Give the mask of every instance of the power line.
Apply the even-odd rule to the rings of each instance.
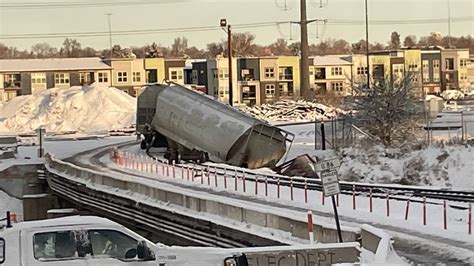
[[[19,9],[23,10],[26,9],[40,9],[63,8],[72,8],[95,7],[100,7],[123,6],[150,5],[171,4],[190,2],[190,0],[149,0],[147,1],[111,1],[103,2],[105,1],[89,2],[36,2],[4,3],[0,4],[0,8],[8,10],[9,9]]]
[[[34,33],[12,34],[6,34],[0,35],[0,40],[23,39],[48,39],[72,37],[101,37],[110,35],[108,31],[92,31],[88,32],[74,32],[52,33]],[[220,26],[198,26],[194,27],[163,28],[159,29],[147,29],[125,30],[113,31],[111,35],[114,36],[146,35],[151,34],[182,33],[216,31],[221,30]],[[369,21],[369,25],[382,25],[405,24],[428,24],[445,23],[449,20],[446,18],[441,18],[437,19],[427,19],[405,20],[377,20]],[[233,25],[233,29],[246,29],[270,27],[277,27],[281,32],[280,24],[290,24],[294,22],[290,21],[273,21],[271,22],[247,23]],[[325,24],[335,26],[358,25],[362,25],[366,22],[363,20],[352,20],[328,19]],[[474,21],[474,16],[472,17],[467,17],[451,18],[451,23],[455,22]]]

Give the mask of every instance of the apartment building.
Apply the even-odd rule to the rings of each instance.
[[[229,77],[228,58],[219,56],[216,58],[207,60],[207,88],[208,94],[214,96],[219,100],[224,102],[228,102],[229,98]],[[232,69],[233,101],[235,105],[241,103],[241,96],[238,90],[237,82],[238,82],[237,78],[238,74],[237,69],[237,59],[232,57]],[[203,83],[198,85],[204,85]]]
[[[423,94],[437,94],[441,93],[442,89],[441,78],[441,50],[437,46],[432,48],[428,48],[421,51],[421,66],[422,84]]]
[[[62,88],[66,88],[79,85],[87,85],[95,82],[107,86],[111,86],[111,66],[107,65],[99,58],[90,57],[92,58],[59,58],[37,59],[16,59],[0,60],[0,101],[6,101],[19,95],[24,95],[33,94],[53,87]]]
[[[279,86],[279,73],[278,56],[269,56],[267,57],[260,57],[259,61],[260,81],[260,86],[261,90],[260,95],[262,95],[261,102],[265,103],[269,102],[273,102],[279,99],[280,95]]]
[[[165,59],[164,63],[165,71],[165,79],[174,82],[181,84],[185,84],[184,74],[184,70],[186,63],[186,59]]]
[[[309,69],[310,77],[310,88],[316,95],[330,92],[340,96],[347,96],[352,94],[351,86],[352,74],[352,63],[335,56],[317,56],[310,59],[310,65]]]
[[[242,103],[250,106],[254,105],[258,105],[262,104],[262,93],[260,89],[260,75],[259,58],[237,58],[237,71],[238,75],[237,78],[238,82],[237,85],[240,101]]]
[[[469,51],[468,49],[442,49],[441,52],[441,82],[443,90],[455,89],[459,89],[464,92],[468,92],[469,88],[468,73]]]
[[[284,98],[291,99],[296,99],[301,97],[300,84],[300,58],[297,56],[278,56],[278,94],[280,99]]]
[[[165,59],[163,58],[146,58],[144,59],[145,79],[145,83],[158,83],[162,82],[165,78]]]
[[[146,82],[146,73],[145,68],[144,59],[130,58],[114,58],[103,60],[112,67],[112,86],[116,88],[124,91],[130,95],[137,96],[140,90]]]

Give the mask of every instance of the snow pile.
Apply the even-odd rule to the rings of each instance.
[[[272,104],[264,104],[260,106],[247,107],[245,106],[241,108],[241,110],[259,119],[270,121],[306,121],[323,120],[333,118],[340,114],[346,114],[342,109],[331,107],[318,103],[309,102],[302,100],[295,101],[291,100],[282,100]]]
[[[115,88],[109,87],[104,87],[94,84],[89,86],[76,86],[66,89],[54,88],[31,95],[17,97],[0,106],[0,132],[28,132],[33,131],[41,126],[45,126],[48,132],[66,132],[70,131],[89,132],[127,128],[135,123],[136,103],[136,99]]]
[[[451,187],[459,189],[474,189],[474,176],[473,172],[474,166],[474,147],[461,145],[445,146],[441,145],[437,147],[431,147],[417,150],[401,149],[387,149],[380,146],[375,146],[367,149],[361,148],[351,148],[343,149],[340,153],[343,159],[343,163],[341,167],[342,179],[350,181],[356,181],[372,183],[398,183],[412,185],[428,185],[446,187]]]

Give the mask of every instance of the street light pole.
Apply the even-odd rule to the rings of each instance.
[[[233,86],[232,63],[232,38],[231,25],[227,25],[228,45],[227,49],[228,51],[228,74],[229,98],[229,105],[232,106],[233,106]]]
[[[226,19],[221,19],[220,21],[220,25],[222,28],[227,34],[227,47],[228,67],[228,90],[229,94],[228,98],[228,102],[230,106],[233,106],[233,85],[232,64],[232,36],[231,25],[227,24],[227,23]]]
[[[108,17],[108,23],[109,39],[110,54],[110,58],[112,58],[112,32],[111,17],[112,13],[108,13],[106,14]]]
[[[367,88],[369,91],[370,87],[370,75],[369,56],[369,42],[368,37],[368,7],[367,0],[365,0],[365,13],[366,39],[366,55],[367,73],[366,71],[367,79]]]
[[[307,19],[306,4],[306,0],[300,0],[300,19],[301,41],[301,45],[300,74],[301,72],[300,81],[300,89],[301,95],[305,100],[309,95],[309,61],[308,54],[309,56],[308,47],[308,41],[307,26],[308,22]]]

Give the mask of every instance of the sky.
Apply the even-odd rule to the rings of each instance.
[[[109,48],[107,13],[111,13],[111,24],[112,32],[209,26],[218,26],[220,18],[226,18],[230,25],[283,21],[297,21],[299,17],[299,0],[141,0],[57,0],[53,2],[45,0],[0,0],[0,42],[21,49],[30,49],[34,43],[46,42],[56,47],[60,47],[66,35],[78,39],[83,47],[90,46],[96,49]],[[369,21],[441,19],[448,17],[448,1],[450,1],[452,24],[451,22],[451,36],[474,34],[474,20],[464,21],[455,21],[456,18],[474,17],[474,0],[368,0]],[[328,23],[324,27],[322,22],[309,24],[309,43],[317,43],[327,38],[342,38],[352,42],[365,38],[365,25],[364,0],[307,0],[308,12],[308,19],[327,19]],[[113,36],[113,43],[123,47],[140,46],[154,42],[167,46],[171,44],[176,37],[187,37],[190,45],[205,49],[207,43],[218,42],[226,38],[226,33],[218,28],[206,31],[154,33]],[[400,32],[402,40],[407,35],[427,36],[431,32],[440,32],[444,35],[448,35],[448,23],[415,24],[394,23],[387,25],[369,25],[369,40],[385,43],[389,40],[391,31]],[[299,39],[299,26],[295,24],[291,27],[286,23],[279,26],[275,23],[264,27],[235,28],[233,32],[249,32],[256,35],[256,43],[265,45],[273,42],[278,38],[286,38],[290,43]],[[79,32],[103,32],[101,36],[85,37],[77,37],[64,34],[57,38],[36,37],[30,34],[73,33]],[[24,4],[48,4],[55,3],[55,7],[39,8],[24,8]],[[333,24],[343,20],[355,20],[355,23]],[[30,39],[18,38],[18,34],[28,35]],[[84,6],[83,3],[95,3],[97,6]],[[78,7],[70,7],[74,3],[79,3]],[[118,2],[127,2],[121,5],[113,4]],[[287,11],[284,7],[286,1]]]

